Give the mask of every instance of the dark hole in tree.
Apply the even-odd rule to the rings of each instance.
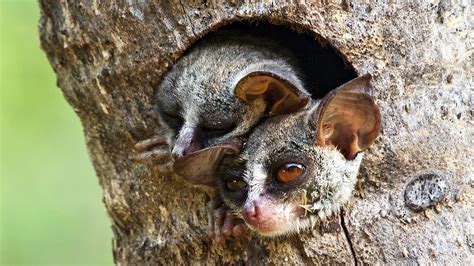
[[[275,25],[265,22],[252,23],[246,22],[235,22],[231,24],[220,28],[216,32],[223,30],[240,32],[244,31],[248,34],[259,36],[264,36],[275,42],[277,42],[291,50],[297,58],[301,70],[303,71],[302,76],[306,89],[312,94],[312,98],[321,98],[329,91],[358,76],[355,71],[336,49],[326,42],[317,39],[308,32],[304,30],[295,31],[288,26],[282,25]],[[207,35],[199,41],[205,41]],[[212,32],[207,36],[212,36]]]

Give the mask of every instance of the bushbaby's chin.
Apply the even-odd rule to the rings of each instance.
[[[292,221],[288,221],[287,223],[279,224],[278,228],[273,228],[273,230],[261,230],[252,226],[247,224],[248,227],[252,230],[263,236],[268,237],[275,237],[288,235],[301,233],[306,230],[314,227],[319,224],[319,217],[316,215],[312,215],[301,218],[296,218]]]

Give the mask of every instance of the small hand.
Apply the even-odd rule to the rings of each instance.
[[[135,143],[134,149],[139,153],[132,158],[136,161],[141,162],[147,160],[155,160],[159,164],[164,164],[168,163],[171,159],[169,148],[169,144],[166,137],[162,135],[163,136],[155,136],[145,140],[139,141],[136,145]]]
[[[232,236],[234,237],[238,237],[247,232],[248,228],[243,219],[234,214],[225,204],[220,198],[221,197],[217,197],[210,201],[211,209],[211,215],[209,232],[208,233],[209,237],[218,243],[223,243],[226,237]]]

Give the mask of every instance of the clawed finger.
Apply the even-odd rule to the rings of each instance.
[[[229,212],[226,212],[226,216],[224,222],[222,226],[222,231],[223,235],[227,236],[231,236],[232,235],[232,231],[234,226],[234,222],[235,218],[233,214]]]
[[[171,159],[169,152],[167,149],[156,149],[154,150],[148,151],[137,154],[133,159],[138,162],[139,162],[152,159],[156,161],[158,162],[156,163],[162,164],[170,161]]]
[[[232,229],[232,234],[234,237],[238,237],[242,235],[247,232],[248,228],[244,221],[240,219],[239,223],[235,224]]]
[[[156,146],[164,146],[168,145],[167,139],[165,137],[161,136],[157,136],[150,138],[139,142],[134,145],[134,149],[138,152],[142,152],[146,150],[150,150],[152,148]]]
[[[222,233],[221,229],[224,222],[226,212],[221,209],[215,209],[213,213],[213,217],[214,221],[213,222],[214,240],[219,243],[223,243],[224,241],[224,236]]]

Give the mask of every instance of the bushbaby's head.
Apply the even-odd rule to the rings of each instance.
[[[229,207],[244,218],[249,227],[265,235],[276,235],[300,230],[314,224],[339,208],[341,204],[348,200],[355,184],[357,172],[361,161],[361,155],[357,155],[353,160],[346,160],[337,149],[315,145],[315,130],[311,128],[312,110],[307,110],[294,114],[273,117],[257,127],[250,136],[241,154],[225,157],[216,173],[218,180],[221,196]]]
[[[268,119],[254,129],[240,152],[238,146],[230,144],[212,148],[203,156],[220,153],[227,154],[215,172],[215,182],[224,201],[235,213],[243,218],[249,227],[261,234],[271,236],[297,231],[316,224],[338,209],[351,195],[362,158],[360,152],[366,149],[378,135],[380,128],[380,113],[372,97],[372,89],[370,85],[370,76],[366,75],[351,81],[332,91],[323,99],[296,113],[277,116]]]

